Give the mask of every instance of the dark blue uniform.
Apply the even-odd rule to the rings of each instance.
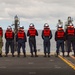
[[[11,30],[6,30],[5,35],[6,42],[5,46],[6,52],[6,56],[7,58],[7,54],[9,53],[9,47],[10,45],[12,55],[14,58],[14,32]]]
[[[38,36],[38,33],[36,29],[34,28],[30,28],[27,33],[27,36],[29,36],[29,43],[31,55],[32,58],[33,56],[33,52],[35,52],[35,56],[37,56],[36,44],[36,40],[35,36]]]
[[[67,55],[68,57],[71,50],[71,43],[74,51],[74,57],[75,55],[75,30],[73,26],[68,26],[68,28],[66,30],[66,35],[68,48],[68,55]]]
[[[49,57],[50,57],[49,53],[50,55],[50,48],[51,44],[50,46],[50,40],[52,37],[52,33],[50,29],[44,29],[42,32],[42,38],[44,41],[43,40],[44,49],[44,53],[46,58],[46,54],[47,52]],[[45,34],[44,30],[47,30]],[[47,34],[47,32],[48,32],[48,33]]]
[[[61,47],[63,55],[64,57],[64,41],[66,40],[65,33],[63,29],[59,30],[58,29],[55,33],[55,37],[56,45],[57,50],[56,51],[58,57],[59,51],[60,46]]]
[[[16,41],[18,42],[18,58],[20,54],[20,48],[22,47],[24,55],[24,57],[26,57],[26,53],[25,46],[25,42],[27,42],[27,40],[25,32],[23,30],[19,30],[16,37]]]

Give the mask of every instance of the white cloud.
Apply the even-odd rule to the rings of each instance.
[[[12,20],[15,15],[17,14],[21,20],[22,21],[24,21],[31,22],[31,21],[43,23],[46,22],[53,24],[51,23],[55,24],[52,22],[55,22],[56,23],[59,18],[63,20],[67,20],[65,19],[69,16],[72,16],[75,20],[75,13],[74,15],[75,11],[74,9],[75,5],[75,1],[73,0],[65,0],[67,1],[63,0],[62,1],[60,0],[19,0],[21,1],[15,0],[0,0],[0,20],[9,20],[7,19]]]

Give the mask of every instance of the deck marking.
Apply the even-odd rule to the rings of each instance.
[[[35,72],[29,72],[30,75],[35,75],[37,73]]]
[[[72,58],[75,60],[75,57],[73,56],[69,56]]]
[[[31,64],[29,65],[34,64],[34,62],[30,62],[27,64]]]
[[[60,60],[61,59],[66,63],[72,68],[75,70],[75,66],[72,62],[65,58],[59,55]]]
[[[5,66],[1,66],[0,69],[6,69],[6,67]]]

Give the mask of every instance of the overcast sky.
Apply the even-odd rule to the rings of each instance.
[[[12,24],[14,20],[14,16],[17,15],[18,15],[18,16],[20,20],[21,25],[24,25],[25,29],[28,29],[30,23],[34,23],[36,28],[38,29],[42,29],[44,24],[44,23],[48,23],[49,24],[51,29],[56,29],[56,25],[58,21],[58,19],[60,19],[64,22],[66,21],[68,16],[71,16],[75,22],[75,0],[61,0],[63,1],[59,0],[0,0],[0,26],[2,26],[4,30],[5,29],[6,29],[8,25],[11,25]]]

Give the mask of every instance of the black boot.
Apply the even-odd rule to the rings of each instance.
[[[38,57],[37,52],[35,52],[35,57]]]
[[[63,53],[63,57],[66,57],[64,55],[64,51]]]
[[[67,57],[69,57],[69,53],[68,51]]]
[[[48,57],[50,57],[50,53],[48,53]]]
[[[12,57],[15,57],[13,53],[12,52]]]
[[[47,53],[44,53],[44,57],[47,57],[46,54]]]
[[[18,53],[17,57],[20,57],[20,53]]]
[[[59,52],[58,54],[57,52],[56,57],[58,57]]]
[[[33,55],[33,51],[31,54],[31,57],[35,57]]]
[[[26,57],[26,53],[24,53],[24,57]]]
[[[2,54],[0,54],[0,57],[2,57]]]

